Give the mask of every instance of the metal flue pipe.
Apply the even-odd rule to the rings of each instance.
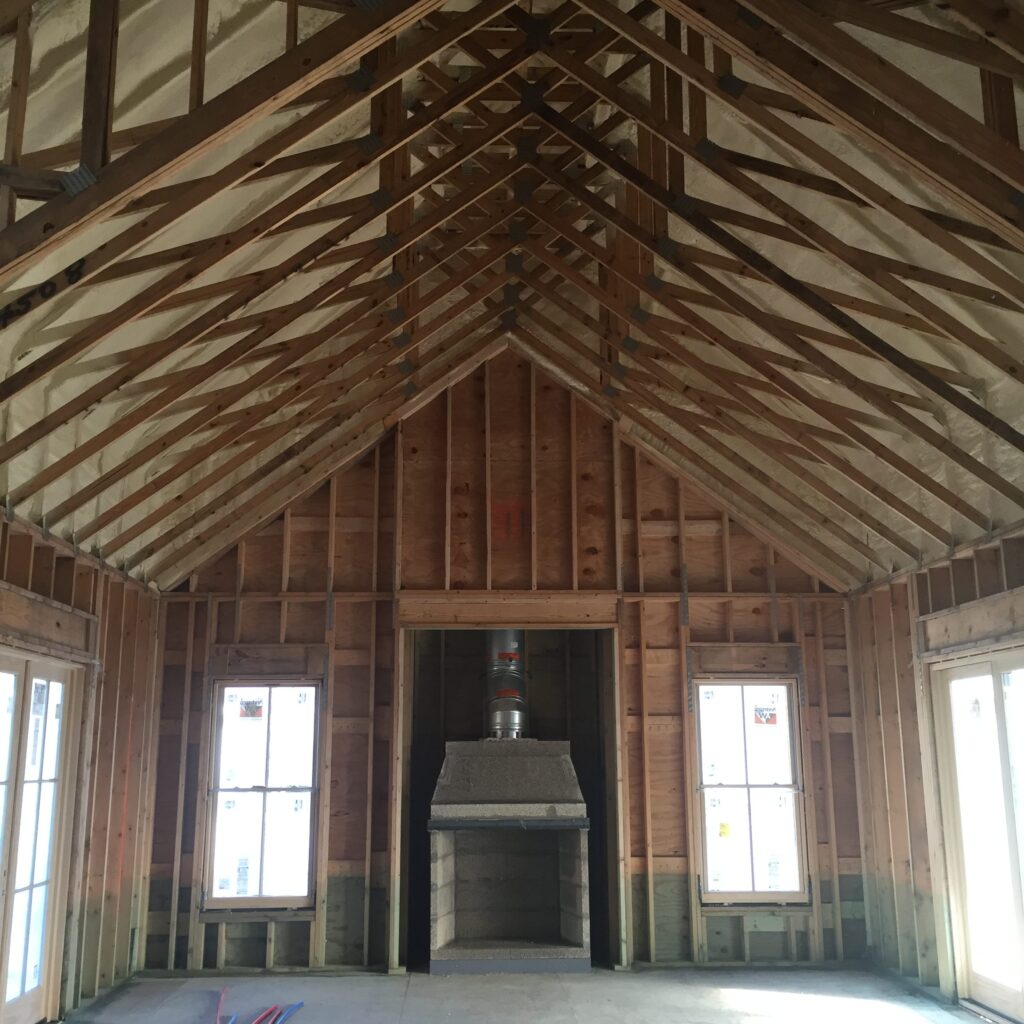
[[[526,723],[526,709],[523,658],[525,643],[525,631],[514,629],[489,630],[487,641],[486,692],[486,706],[488,735],[493,738],[506,739],[516,739],[522,737]]]

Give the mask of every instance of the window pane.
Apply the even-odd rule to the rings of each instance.
[[[962,858],[965,882],[965,916],[972,971],[988,979],[1016,986],[1019,982],[1021,956],[1017,940],[1016,910],[1008,896],[1012,889],[1014,867],[1011,860],[993,680],[988,674],[950,681],[950,698]]]
[[[14,895],[6,980],[6,999],[9,1001],[21,995],[23,991],[22,985],[28,924],[29,893],[27,890]]]
[[[39,809],[33,881],[36,884],[47,880],[49,875],[51,847],[54,824],[54,805],[56,785],[53,781],[39,784]]]
[[[1024,669],[1016,669],[1004,676],[1004,701],[1011,781],[1011,793],[1015,816],[1022,886],[1024,886]]]
[[[50,682],[46,718],[45,740],[42,767],[42,779],[56,779],[58,772],[63,704],[64,685],[58,682]]]
[[[263,793],[223,793],[218,795],[214,857],[214,881],[211,896],[223,898],[259,895],[260,859],[262,833]]]
[[[312,786],[316,689],[312,687],[273,688],[271,698],[270,743],[268,785],[272,787]]]
[[[786,685],[744,685],[743,689],[746,730],[748,783],[752,785],[789,784],[793,783],[788,693]]]
[[[749,813],[746,788],[716,788],[704,791],[708,878],[705,885],[709,892],[742,892],[752,890]]]
[[[268,704],[268,687],[226,687],[223,692],[219,785],[224,788],[249,788],[266,785],[266,754],[269,711]]]
[[[44,735],[47,701],[47,681],[40,679],[34,679],[32,684],[30,714],[25,753],[25,779],[34,780],[39,778],[42,764]]]
[[[701,748],[702,780],[704,784],[727,785],[742,785],[747,781],[743,745],[743,720],[742,687],[735,685],[701,685],[699,689],[699,713]]]
[[[10,755],[14,724],[16,680],[13,674],[5,672],[0,672],[0,782],[5,782],[9,779],[10,763]]]
[[[22,889],[31,883],[34,852],[34,840],[36,832],[36,815],[40,783],[25,783],[23,788],[18,833],[18,846],[15,879],[15,888]]]
[[[25,966],[25,992],[39,986],[41,981],[46,908],[47,904],[48,885],[31,888],[31,907],[29,921],[28,945]]]
[[[16,690],[16,678],[12,673],[0,672],[0,849],[2,849],[5,836],[6,818],[7,783],[11,768],[11,752],[15,712]]]
[[[309,856],[312,796],[310,792],[267,794],[267,799],[262,896],[306,896],[309,888]]]
[[[790,790],[750,789],[750,796],[754,874],[754,890],[758,892],[796,892],[803,889],[799,875],[799,865],[795,794]]]

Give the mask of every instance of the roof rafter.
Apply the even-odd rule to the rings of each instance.
[[[99,171],[97,184],[75,195],[57,197],[13,225],[0,235],[0,284],[5,283],[24,267],[27,259],[39,257],[101,217],[125,206],[132,198],[270,112],[278,108],[374,48],[381,41],[440,6],[445,0],[384,0],[375,13],[355,12],[328,26],[239,83],[177,121],[172,132],[161,132]]]
[[[846,314],[836,308],[741,240],[692,208],[687,197],[673,194],[551,108],[543,105],[540,114],[575,143],[639,188],[657,203],[689,224],[712,241],[748,264],[759,274],[773,280],[798,301],[837,326],[919,383],[1017,449],[1024,451],[1024,434],[968,398]],[[944,438],[915,421],[912,425],[906,414],[887,399],[871,398],[872,404],[919,433],[934,446],[1024,508],[1024,494]],[[757,307],[704,272],[677,258],[669,261],[688,276],[723,298],[737,311],[755,323],[763,320]],[[809,360],[829,367],[833,377],[856,389],[859,382],[845,369],[796,336],[765,324],[766,331]],[[547,173],[548,166],[537,159],[533,164]],[[665,245],[655,241],[655,249],[666,249]],[[559,183],[565,184],[565,176],[558,176]],[[675,242],[667,247],[674,254]]]
[[[691,324],[714,344],[735,356],[807,408],[818,413],[875,455],[971,522],[984,527],[987,518],[959,496],[934,480],[911,461],[901,458],[887,445],[883,445],[859,427],[832,404],[826,403],[809,392],[789,376],[778,370],[749,346],[736,345],[727,334],[679,303],[674,303],[670,308],[686,322]],[[613,208],[604,203],[598,208],[595,200],[593,205],[611,222],[653,252],[657,250],[657,242]],[[649,289],[656,301],[663,301],[656,282],[650,282],[636,274],[634,282],[641,292]],[[642,306],[630,310],[630,323],[642,328],[648,316]],[[950,534],[931,523],[927,531],[944,539]],[[855,392],[859,391],[862,382],[848,381],[846,386]],[[562,182],[571,193],[575,185],[569,178]],[[625,271],[613,264],[615,273],[625,277]],[[885,399],[878,399],[873,404],[881,404],[885,412]],[[531,206],[531,210],[543,216],[539,210]],[[850,376],[843,371],[840,376]],[[589,199],[579,196],[586,203]]]
[[[852,135],[927,182],[940,194],[1019,248],[1024,244],[1024,212],[1015,201],[1019,191],[970,156],[952,149],[890,105],[879,105],[874,96],[782,35],[774,26],[732,0],[723,0],[711,7],[700,0],[657,0],[668,11],[697,28],[724,49],[743,60],[785,88],[832,123],[845,128]],[[818,18],[828,29],[836,30]]]

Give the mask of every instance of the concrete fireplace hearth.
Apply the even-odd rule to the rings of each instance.
[[[589,820],[566,743],[523,739],[487,739],[474,742],[450,742],[431,806],[431,964],[431,973],[539,972],[588,970],[590,966],[589,888],[587,850]]]

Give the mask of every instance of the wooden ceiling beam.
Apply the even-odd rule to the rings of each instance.
[[[645,276],[651,296],[657,296],[658,303],[668,295],[691,308],[695,306],[736,316],[726,301],[703,290],[681,286],[652,271]],[[856,344],[846,337],[816,330],[807,325],[763,310],[764,320],[784,330],[789,330],[810,341],[816,341],[847,351],[856,351]],[[821,368],[805,360],[744,342],[734,341],[735,345],[762,355],[775,367],[833,383]],[[936,402],[897,389],[874,384],[879,393],[909,408],[925,412],[941,423]],[[899,427],[890,421],[846,406],[836,406],[847,415],[873,428],[899,433]],[[683,322],[663,320],[655,314],[649,314],[649,319],[663,330],[684,335],[699,342],[713,344],[701,334],[692,330]],[[976,379],[953,373],[950,377],[960,383],[976,386]],[[688,251],[684,245],[680,251]]]
[[[745,7],[799,43],[808,52],[826,61],[879,99],[927,128],[936,139],[941,139],[964,158],[975,161],[1018,191],[1024,187],[1024,155],[961,108],[901,68],[884,59],[880,55],[803,4],[793,4],[784,0],[743,0]],[[999,6],[1006,12],[1006,4],[1000,0]]]
[[[86,61],[84,87],[80,163],[96,174],[110,161],[109,139],[113,120],[113,100],[120,4],[118,0],[90,0],[86,47]]]
[[[782,35],[766,18],[773,0],[747,0],[754,13],[731,0],[723,0],[711,7],[698,0],[658,0],[667,11],[706,34],[718,44],[782,86],[829,121],[894,162],[1018,248],[1024,247],[1024,205],[1020,201],[1020,189],[978,162],[981,154],[965,153],[931,134],[897,109],[908,97],[892,97],[880,104],[874,95]],[[850,37],[798,5],[789,5],[783,13],[797,12],[802,29],[807,18],[813,18],[839,37],[840,50],[832,52],[836,41],[829,36],[829,57],[844,66],[849,58],[878,67],[889,88],[891,67],[870,51],[864,56]],[[996,137],[982,137],[978,141],[988,161],[997,167],[1014,182],[1021,156],[1011,157]],[[906,75],[913,106],[918,107],[921,87]],[[965,137],[973,140],[985,129],[973,121],[974,126]],[[924,111],[924,124],[935,122],[934,111]],[[947,136],[949,126],[938,126],[941,135]],[[936,109],[948,105],[936,96]]]
[[[1024,377],[1024,366],[1019,366],[995,343],[976,332],[971,332],[947,312],[892,277],[888,268],[895,263],[895,273],[903,272],[926,278],[932,285],[956,287],[960,279],[947,275],[928,275],[896,261],[884,261],[876,254],[855,249],[834,239],[828,251],[851,266],[875,285],[880,284],[898,299],[916,309],[923,320],[831,289],[808,285],[820,295],[837,305],[893,321],[911,329],[932,333],[958,341],[968,335],[980,351],[1009,372],[1019,368]],[[585,93],[574,107],[583,110],[597,95],[614,104],[620,112],[665,137],[667,121],[640,117],[636,109],[626,109],[640,106],[634,97],[616,86],[631,74],[629,63],[609,77],[592,72],[579,56],[547,45],[546,52],[567,71],[586,83],[592,91],[589,97]],[[782,204],[778,197],[739,172],[723,174],[715,160],[701,160],[728,183],[779,216]],[[793,209],[789,218],[782,217],[794,230],[809,247],[822,249],[821,239],[806,230],[807,219]],[[517,9],[508,16],[524,31],[529,30],[529,18]],[[628,28],[632,16],[619,14],[613,18],[619,28],[625,23],[627,30],[647,32],[638,27]],[[460,45],[473,57],[480,60],[483,54],[464,38]],[[976,388],[976,379],[963,380],[961,374],[954,374],[951,383]],[[735,259],[732,264],[737,273],[747,277],[750,268]],[[675,148],[680,153],[700,152],[700,147],[684,148],[676,139]],[[671,125],[672,134],[688,139],[677,125]],[[1012,278],[1023,300],[1024,285]],[[1018,304],[1005,300],[1010,309],[1023,312]],[[709,254],[705,259],[729,260],[716,254]],[[561,115],[575,120],[576,115],[566,109]],[[517,77],[509,76],[509,85],[516,85]],[[949,379],[940,368],[937,375]],[[832,238],[818,228],[817,234]],[[968,250],[979,259],[985,261],[973,250]]]
[[[628,274],[624,268],[614,263],[610,266],[615,274],[626,278],[642,293],[663,304],[684,322],[690,324],[710,341],[758,373],[798,403],[820,416],[824,421],[841,430],[867,451],[968,520],[984,529],[988,529],[988,519],[959,496],[936,481],[913,461],[902,458],[891,445],[881,443],[840,412],[833,403],[826,403],[797,383],[789,373],[776,368],[753,346],[736,344],[730,336],[686,306],[663,294],[655,282],[648,282],[644,276]],[[657,250],[657,242],[613,208],[603,204],[600,209],[609,221],[653,252]],[[930,534],[943,539],[951,536],[908,502],[891,506],[900,509],[900,513]],[[630,314],[630,324],[642,328],[648,314],[639,305]],[[862,399],[863,381],[850,381],[847,373],[845,387]],[[581,248],[589,245],[569,226],[564,230]],[[542,220],[545,214],[538,208],[529,206]],[[878,488],[872,480],[868,489]]]
[[[24,13],[30,11],[34,0],[0,0],[0,27],[5,27],[17,21],[20,16]]]
[[[357,428],[343,423],[331,432],[317,427],[289,449],[291,453],[284,462],[286,472],[267,483],[268,473],[264,466],[248,480],[247,490],[258,483],[264,485],[259,491],[208,528],[195,532],[189,540],[155,564],[149,573],[162,589],[167,589],[197,565],[204,563],[216,555],[215,545],[230,547],[240,538],[259,528],[297,498],[313,490],[348,461],[371,445],[364,446],[356,454],[333,434],[340,433],[347,437],[373,429],[375,441],[380,440],[391,427],[412,410],[420,407],[453,383],[472,373],[475,368],[508,346],[503,331],[489,334],[473,355],[458,361],[441,373],[414,381],[416,391],[410,395],[403,394],[387,403],[383,417],[378,409],[357,418]],[[222,495],[202,512],[223,512],[227,498]],[[189,519],[200,523],[204,515],[197,514]],[[327,442],[314,449],[316,442]]]
[[[424,297],[416,307],[408,309],[396,308],[400,315],[393,318],[386,314],[384,324],[366,332],[364,336],[335,355],[328,366],[299,367],[300,377],[263,413],[278,412],[299,401],[313,389],[378,347],[383,350],[359,367],[358,376],[337,384],[345,390],[356,387],[397,360],[410,366],[418,348],[481,300],[481,287],[470,288],[480,269],[474,266],[468,272],[456,275]],[[149,459],[186,439],[222,408],[219,402],[211,409],[205,408],[180,426],[169,431],[161,441],[149,444],[144,453]],[[158,481],[161,488],[196,463],[196,451],[189,451],[179,463],[115,506],[131,508],[156,493]],[[410,330],[410,325],[425,311],[458,289],[466,290],[466,295],[449,306],[432,321]],[[235,424],[216,439],[218,448],[236,442],[257,422],[254,417],[248,417]],[[86,540],[116,519],[111,507],[76,532],[76,539]],[[103,482],[105,487],[142,467],[146,462],[133,457],[125,471],[111,472]],[[302,413],[302,417],[318,412],[339,395],[329,394],[318,398]],[[487,285],[485,294],[509,282],[512,276],[503,273]],[[256,386],[275,377],[279,367],[273,366],[253,377],[263,377]],[[494,259],[502,259],[509,247],[502,247],[494,251]],[[413,334],[411,341],[399,343],[401,332]],[[295,359],[289,352],[283,365],[292,365]],[[241,396],[253,392],[246,381]],[[394,292],[396,296],[407,286],[400,283]],[[209,454],[207,445],[201,446],[205,456]],[[293,421],[292,430],[302,424]],[[75,506],[82,505],[75,495]]]
[[[159,269],[190,261],[210,249],[221,250],[230,249],[229,255],[234,255],[237,249],[232,249],[233,233],[224,232],[217,235],[209,236],[128,257],[108,266],[93,277],[93,283],[98,285],[152,272]],[[330,204],[323,204],[319,209],[329,205],[331,219],[339,221],[370,209],[370,196],[356,196]],[[179,291],[171,293],[148,308],[141,315],[148,315],[173,306]],[[221,286],[224,282],[210,282],[211,285]],[[360,167],[354,174],[362,173]]]
[[[748,264],[756,274],[778,282],[791,296],[856,339],[865,347],[1013,447],[1024,452],[1024,436],[1018,430],[962,394],[884,340],[810,290],[737,237],[693,209],[686,196],[675,195],[549,107],[541,105],[540,115],[573,141],[671,213],[682,219],[712,242]],[[834,379],[855,391],[859,389],[883,413],[892,416],[927,443],[1016,504],[1024,508],[1024,491],[888,400],[866,389],[862,380],[794,334],[766,324],[759,308],[703,271],[682,261],[666,259],[698,284],[727,300],[734,310],[810,361],[819,363]],[[595,198],[560,174],[553,177],[582,201],[591,202]],[[654,246],[674,256],[675,243],[667,238]],[[550,169],[540,160],[530,161],[546,173]]]
[[[958,22],[981,34],[995,46],[1019,61],[1024,61],[1024,15],[1004,0],[942,0],[936,5]]]
[[[3,159],[8,166],[23,165],[22,155],[31,72],[32,56],[31,8],[26,4],[14,21],[14,38],[3,147]],[[0,190],[0,230],[16,220],[17,204],[16,190],[9,186],[2,186]]]
[[[431,120],[455,109],[472,98],[475,90],[527,59],[532,49],[525,47],[472,78],[457,85],[440,105],[440,111],[430,108],[413,115],[397,130],[379,143],[370,153],[331,168],[278,201],[251,220],[227,233],[216,246],[201,245],[189,259],[102,317],[77,336],[70,338],[0,382],[0,401],[7,400],[70,359],[80,354],[222,261],[232,256],[292,218],[325,195],[337,189],[430,126]],[[300,266],[322,254],[342,240],[330,232],[260,276],[258,284],[238,293],[222,305],[225,316],[263,294],[267,288],[291,275]],[[483,145],[502,133],[484,129],[478,137]],[[522,115],[504,115],[496,123],[518,123]],[[368,222],[377,215],[371,209],[362,219]]]
[[[476,25],[484,22],[512,4],[515,0],[486,0],[393,58],[382,63],[370,73],[341,77],[321,105],[238,159],[212,174],[155,188],[136,198],[125,209],[126,214],[138,213],[155,207],[166,208],[172,203],[192,209],[198,203],[229,188],[295,171],[330,165],[350,156],[357,150],[358,139],[346,140],[285,155],[287,150],[325,124],[342,116],[375,97],[408,74],[431,62],[439,53]],[[492,82],[488,88],[500,83]]]
[[[773,439],[749,430],[728,415],[708,394],[689,387],[684,381],[636,353],[630,353],[612,334],[607,340],[616,351],[656,375],[667,385],[690,397],[699,410],[710,410],[708,417],[681,409],[661,399],[648,387],[638,380],[635,370],[620,363],[605,360],[567,330],[536,310],[524,310],[524,317],[542,329],[613,382],[605,387],[605,392],[632,393],[634,405],[639,404],[671,421],[749,480],[754,481],[814,525],[887,573],[893,565],[848,529],[839,519],[818,509],[763,465],[759,466],[720,438],[707,425],[718,417],[720,423],[730,425],[732,438],[740,438],[769,457],[766,465],[777,464],[863,524],[872,518],[820,479],[803,464],[796,463],[777,448],[771,449]],[[573,314],[574,322],[598,338],[602,337],[601,327],[588,324],[582,310]]]
[[[599,383],[523,326],[515,331],[527,354],[533,353],[558,370],[558,375],[575,382],[592,404],[612,419],[619,420],[624,417],[639,425],[672,453],[676,473],[694,477],[716,497],[740,522],[757,524],[754,528],[759,535],[770,534],[781,549],[794,552],[801,565],[817,565],[816,574],[829,580],[829,584],[844,592],[849,586],[849,581],[859,579],[864,573],[805,532],[794,533],[792,523],[778,516],[775,509],[735,478],[722,472],[715,464],[690,447],[682,447],[679,440],[654,422],[614,388],[614,396],[605,392]],[[736,501],[741,500],[747,508]]]
[[[475,138],[473,146],[455,149],[432,165],[423,168],[393,195],[384,197],[380,210],[352,218],[318,238],[268,272],[259,275],[257,286],[237,293],[173,333],[160,344],[139,357],[137,365],[129,364],[62,405],[0,446],[0,462],[6,461],[33,444],[64,423],[168,355],[199,339],[248,302],[258,299],[273,285],[286,279],[300,267],[322,255],[356,231],[415,194],[423,187],[458,165],[478,148],[517,125],[529,112],[520,109],[496,116],[489,132]]]
[[[427,233],[440,218],[425,218],[393,239],[393,245],[382,248],[325,282],[298,301],[282,307],[253,331],[170,385],[134,409],[117,417],[111,425],[79,443],[71,452],[50,464],[32,478],[10,492],[7,500],[17,505],[61,477],[83,461],[123,437],[127,431],[145,422],[172,402],[249,353],[301,316],[319,308],[393,253],[404,251]],[[280,357],[234,388],[232,394],[235,401],[243,399],[250,389],[272,379],[278,372],[332,339],[346,326],[355,325],[436,264],[428,257],[421,264],[419,273],[413,273],[393,289],[382,283],[376,296],[365,300],[352,310],[304,338]],[[157,438],[120,465],[110,469],[50,512],[47,521],[51,527],[141,464],[140,457],[153,458],[164,448],[163,439]],[[461,202],[464,206],[503,180],[497,175],[490,182],[468,191]],[[207,412],[205,408],[187,421],[188,432],[198,428]],[[450,247],[454,252],[471,239],[466,234]],[[147,350],[138,359],[151,362],[152,354]],[[516,170],[517,164],[508,164],[505,169],[509,175]],[[457,204],[443,213],[450,217]],[[223,404],[218,401],[216,411],[221,411]]]
[[[789,420],[752,395],[748,389],[736,386],[721,368],[700,359],[662,332],[653,330],[645,322],[639,330],[651,337],[660,350],[672,356],[688,369],[695,371],[711,384],[732,395],[742,407],[761,422],[771,424],[803,449],[807,457],[832,469],[864,491],[866,497],[904,515],[912,509],[878,484],[875,478],[862,472],[821,443],[808,429],[808,425]],[[861,509],[848,498],[828,485],[828,492],[823,495],[860,521],[878,536],[915,560],[921,556],[919,550],[905,538],[876,517]],[[692,395],[691,400],[703,407],[713,417],[725,416],[744,433],[757,437],[757,431],[750,431],[724,408],[720,396],[696,389],[688,382],[672,374],[662,381],[680,396]],[[630,312],[606,290],[592,290],[587,282],[574,277],[554,259],[549,257],[566,281],[574,283],[619,316],[628,317]],[[651,360],[645,358],[639,350],[630,351],[619,343],[614,342],[621,356],[651,368]],[[926,521],[930,531],[935,530],[943,542],[952,539],[937,525],[916,515],[911,522],[919,528]],[[775,441],[771,438],[766,447],[766,454],[773,459],[776,449]],[[550,301],[565,308],[556,290],[548,295]],[[801,477],[805,471],[790,460],[789,469]],[[606,266],[610,272],[617,273],[612,260]],[[815,477],[811,486],[817,487],[820,482]]]
[[[299,400],[307,402],[298,412],[262,431],[248,430],[246,434],[232,437],[231,445],[246,444],[244,451],[217,466],[221,480],[227,479],[226,474],[244,463],[260,459],[271,445],[299,431],[307,430],[323,411],[340,403],[349,413],[361,411],[377,396],[399,386],[410,395],[418,389],[416,375],[443,358],[447,358],[446,366],[452,366],[454,348],[467,334],[474,335],[506,307],[500,303],[496,309],[486,309],[456,330],[457,342],[443,341],[425,350],[422,357],[415,363],[412,349],[403,354],[385,345],[384,351],[360,366],[351,381],[335,382],[335,386],[314,397],[307,391]],[[130,528],[122,529],[114,543],[101,545],[108,553],[121,548],[128,540],[153,526],[153,514],[147,514]],[[502,286],[507,279],[502,277],[470,292],[455,306],[453,316],[479,304],[487,293]],[[416,342],[417,347],[435,334],[452,326],[453,320],[442,314],[434,319]],[[390,363],[402,356],[397,373],[386,372]],[[287,411],[294,402],[276,403],[276,412]],[[264,466],[256,466],[251,479],[259,482]],[[222,511],[217,500],[209,504],[210,515]],[[104,513],[102,519],[107,526],[116,520]],[[472,355],[472,350],[464,350],[458,358],[464,359]],[[182,507],[173,500],[170,504],[174,512]],[[354,398],[358,404],[351,408],[347,398]],[[228,447],[226,442],[218,446],[218,450]],[[309,436],[315,441],[315,429]]]
[[[835,179],[795,166],[745,152],[719,147],[720,154],[742,169],[810,191],[816,192],[861,208],[872,208],[872,204]],[[952,234],[989,246],[1013,252],[1017,251],[1003,239],[988,229],[954,216],[910,204],[913,210]],[[991,289],[983,291],[971,284],[971,290],[965,293],[981,301],[1014,308],[1001,293]]]
[[[123,525],[115,536],[104,541],[103,548],[111,557],[163,522],[181,512],[187,502],[217,490],[235,471],[254,459],[258,459],[277,442],[317,421],[318,417],[310,413],[312,402],[300,411],[273,425],[247,430],[245,434],[222,444],[216,438],[211,444],[213,454],[229,446],[246,445],[190,483],[179,495],[175,495],[149,511],[131,525]],[[342,412],[357,413],[369,407],[388,391],[394,388],[396,377],[388,376],[368,385],[365,393],[357,388],[342,405],[330,414],[338,422],[343,422]],[[125,564],[133,568],[158,552],[155,542],[132,555]],[[180,523],[166,530],[163,536],[167,545],[185,532],[189,525]],[[443,346],[429,352],[420,365],[419,372],[447,351]],[[104,516],[104,528],[134,509],[138,504],[134,500],[115,517]],[[256,472],[269,472],[287,459],[281,459],[278,463],[264,462]],[[181,472],[193,467],[190,459]],[[160,492],[155,489],[150,497],[158,497]],[[206,459],[201,459],[193,465],[203,465]],[[219,495],[224,500],[230,500],[230,495]],[[169,481],[180,475],[176,471]]]
[[[806,6],[832,21],[857,26],[891,39],[906,43],[950,59],[1013,78],[1024,79],[1024,61],[1000,49],[986,39],[946,30],[925,22],[903,17],[890,11],[869,6],[857,0],[803,0]],[[972,2],[969,7],[976,11],[976,5]]]
[[[688,295],[686,301],[702,305],[709,305],[713,308],[728,312],[728,305],[705,293],[700,293],[696,296]],[[848,350],[857,350],[856,344],[843,336],[833,336],[825,339],[828,343],[838,343]],[[810,328],[778,317],[779,322],[788,328],[810,334]],[[575,178],[578,185],[586,184],[585,178],[592,178],[600,165],[595,165]],[[892,390],[891,396],[896,400],[911,404],[918,405],[913,397]],[[485,152],[479,159],[485,163],[485,173],[492,173],[501,169],[491,162]],[[555,162],[557,166],[564,167],[578,151],[575,147]],[[495,216],[496,210],[493,200],[488,200],[480,204],[491,217]],[[557,206],[550,206],[548,210],[547,217],[557,216],[559,211]],[[743,266],[737,263],[733,268],[738,274],[743,272]],[[807,364],[806,369],[813,373],[821,372],[814,367]],[[603,133],[603,126],[594,133],[598,139]],[[928,409],[930,405],[920,402],[920,407]],[[847,415],[857,415],[851,410],[846,410]],[[537,240],[533,240],[531,244],[536,250]],[[673,328],[680,329],[682,325],[673,324]],[[700,258],[695,256],[696,261],[700,263]],[[571,201],[566,196],[566,202]],[[702,250],[697,250],[703,256]],[[665,287],[670,287],[666,281]]]
[[[1024,302],[1024,282],[908,204],[901,201],[867,175],[856,170],[825,146],[815,143],[812,139],[731,87],[729,83],[665,43],[659,36],[620,17],[606,0],[578,0],[620,32],[629,32],[637,42],[649,47],[652,54],[720,102],[734,109],[744,120],[768,132],[828,172],[867,203],[891,215],[979,275],[984,280],[1013,299],[1018,312]],[[948,335],[956,327],[956,320],[932,303],[891,277],[900,270],[890,262],[886,271],[875,270],[879,262],[872,254],[832,243],[833,255],[885,288]],[[775,195],[727,165],[708,140],[687,136],[680,126],[662,122],[656,125],[646,124],[672,145],[688,145],[691,158],[703,163],[766,209]],[[794,211],[788,218],[779,213],[789,208],[778,199],[779,209],[771,211],[785,221],[795,233],[820,249],[825,241],[822,230]],[[602,79],[580,60],[568,58],[577,79],[597,91]],[[628,112],[645,115],[643,105],[630,95],[607,89],[601,92],[611,102],[620,100],[637,109]],[[970,339],[987,353],[986,339],[974,333]],[[985,358],[999,358],[998,346]],[[559,59],[549,46],[549,56]]]
[[[373,13],[358,11],[327,27],[176,122],[173,131],[159,134],[98,171],[97,183],[77,194],[57,197],[0,233],[0,285],[8,282],[32,261],[129,203],[133,198],[300,95],[313,84],[327,78],[386,39],[440,6],[444,0],[384,0]]]

